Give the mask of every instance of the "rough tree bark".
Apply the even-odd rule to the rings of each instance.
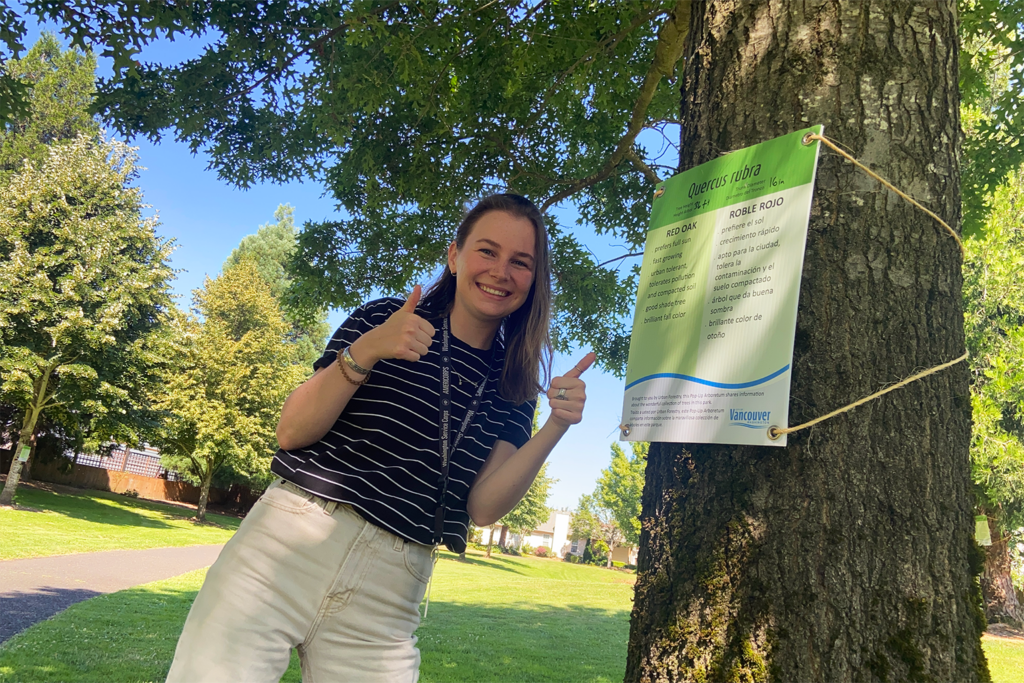
[[[1008,545],[1008,539],[1002,530],[997,518],[989,515],[988,520],[992,545],[985,547],[985,562],[981,582],[986,617],[989,622],[1001,622],[1020,628],[1024,627],[1024,610],[1019,603],[1011,578],[1011,564]]]
[[[17,444],[15,445],[14,456],[3,488],[0,492],[0,506],[11,506],[20,480],[23,474],[25,479],[29,479],[29,472],[25,471],[29,461],[24,462],[20,461],[19,455],[24,445],[29,445],[31,449],[30,458],[34,454],[36,438],[35,429],[47,398],[46,391],[50,373],[46,373],[42,378],[36,380],[35,401],[25,410]]]
[[[0,506],[14,506],[14,497],[24,469],[28,462],[20,462],[19,455],[24,445],[28,444],[34,453],[35,441],[34,427],[36,420],[32,418],[32,411],[27,411],[25,420],[19,434],[19,438],[13,452],[14,456],[3,489],[0,493]]]
[[[651,444],[644,495],[638,579],[628,652],[626,681],[969,681],[989,679],[979,640],[984,624],[977,581],[983,560],[973,541],[969,459],[970,415],[967,367],[963,363],[791,437],[787,448]],[[960,222],[957,16],[954,1],[718,0],[694,3],[681,86],[681,169],[687,169],[721,154],[820,122],[826,134],[954,225]],[[799,303],[790,412],[792,425],[821,415],[915,372],[958,357],[964,350],[959,249],[941,226],[824,148],[818,172]]]
[[[200,522],[205,521],[206,508],[208,503],[209,493],[212,484],[213,468],[211,464],[204,475],[201,485],[200,497],[198,503],[195,519]]]

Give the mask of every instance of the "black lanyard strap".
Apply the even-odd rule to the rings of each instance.
[[[491,346],[491,356],[487,372],[477,387],[460,428],[453,442],[451,438],[451,363],[449,319],[446,315],[442,321],[440,401],[440,435],[439,450],[441,461],[441,472],[438,480],[440,495],[435,515],[434,536],[433,541],[434,545],[440,544],[443,539],[444,522],[449,476],[449,469],[451,456],[467,431],[481,404],[481,400],[494,363],[496,351],[496,339]]]

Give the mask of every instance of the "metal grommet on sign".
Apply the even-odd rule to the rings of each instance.
[[[655,190],[653,197],[655,200],[661,197],[665,193],[665,189],[664,187],[660,187]]]
[[[774,425],[768,428],[767,433],[769,439],[774,441],[780,439],[784,432],[777,426]]]
[[[631,431],[629,424],[620,424],[620,430],[623,438],[628,437]]]
[[[802,138],[801,143],[805,146],[809,144],[814,141],[814,133],[808,133]]]

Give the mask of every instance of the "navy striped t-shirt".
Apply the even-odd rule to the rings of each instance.
[[[367,383],[359,387],[328,433],[318,442],[304,448],[277,451],[271,466],[272,472],[323,498],[348,504],[368,521],[412,542],[432,544],[434,517],[440,495],[441,458],[439,452],[440,322],[420,310],[416,311],[437,329],[429,353],[416,362],[393,359],[377,361]],[[443,543],[455,552],[465,550],[469,521],[466,503],[470,487],[498,438],[521,448],[530,437],[536,400],[516,406],[500,398],[498,387],[505,350],[496,339],[495,364],[488,373],[491,351],[476,349],[452,336],[451,429],[457,434],[480,380],[487,378],[480,409],[450,460]],[[313,364],[316,369],[335,363],[337,353],[383,322],[404,304],[400,299],[387,298],[370,302],[355,310],[332,337],[322,357]]]

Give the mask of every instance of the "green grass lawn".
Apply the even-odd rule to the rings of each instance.
[[[1022,679],[1022,671],[1024,671],[1024,642],[984,635],[981,642],[987,658],[993,683],[1019,683]]]
[[[207,513],[208,524],[197,524],[189,519],[194,513],[190,509],[133,499],[115,494],[96,491],[84,491],[74,494],[58,493],[22,487],[16,493],[15,504],[31,509],[0,509],[0,529],[5,529],[0,547],[0,561],[23,558],[118,549],[134,549],[223,543],[231,536],[242,520],[232,517]]]
[[[435,575],[429,615],[417,633],[422,654],[421,681],[428,683],[464,681],[621,681],[623,676],[633,575],[544,559],[496,555],[489,559],[471,551],[467,562],[459,562],[454,554],[442,553]],[[202,570],[82,602],[49,620],[36,625],[0,646],[0,682],[94,681],[96,683],[164,680],[180,629],[206,572]],[[0,528],[6,529],[0,559],[124,548],[142,548],[222,542],[230,536],[240,520],[211,514],[216,525],[197,525],[188,520],[189,510],[97,492],[69,495],[22,488],[16,502],[45,512],[0,510]],[[983,641],[994,683],[1017,683],[1024,668],[1024,643],[985,636]],[[297,683],[301,680],[295,655],[283,681]]]
[[[428,683],[451,681],[622,681],[633,577],[629,574],[541,559],[473,555],[464,563],[443,552],[435,575],[429,614],[417,633],[422,654],[421,681]],[[31,628],[0,647],[0,681],[73,681],[105,683],[112,681],[161,681],[166,674],[180,629],[206,572],[200,571],[85,601]],[[283,681],[297,683],[301,679],[295,655]]]

